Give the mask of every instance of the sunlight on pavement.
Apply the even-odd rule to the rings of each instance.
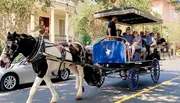
[[[115,102],[116,103],[121,103],[129,100],[133,98],[138,97],[138,98],[139,99],[149,101],[157,101],[162,100],[168,102],[177,102],[175,101],[180,99],[180,97],[177,96],[177,97],[169,95],[165,96],[157,95],[154,97],[150,94],[143,94],[146,93],[152,92],[152,90],[156,90],[156,88],[160,88],[159,87],[165,89],[167,88],[165,87],[171,84],[175,85],[173,82],[172,84],[172,81],[179,80],[180,78],[180,76],[177,77],[172,79],[164,82],[155,86],[144,89],[141,91],[126,97],[122,99]],[[180,85],[180,83],[175,83],[177,84],[176,85]],[[162,89],[160,90],[164,91]],[[137,96],[141,96],[139,97]]]

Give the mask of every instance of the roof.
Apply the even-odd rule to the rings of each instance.
[[[136,24],[151,23],[161,23],[163,22],[162,19],[160,19],[154,16],[149,13],[147,13],[136,8],[132,7],[128,7],[126,8],[115,8],[108,10],[98,12],[94,14],[95,18],[96,18],[109,21],[115,16],[118,17],[118,21],[121,23],[130,25],[132,24]]]

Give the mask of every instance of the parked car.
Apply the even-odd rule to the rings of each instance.
[[[12,64],[12,67],[8,69],[2,68],[0,68],[0,88],[3,92],[4,91],[12,90],[19,86],[19,85],[29,83],[33,83],[35,79],[36,75],[33,70],[31,64],[26,62],[25,63],[20,62]],[[66,80],[68,79],[70,74],[70,70],[68,69],[63,69],[65,70],[61,70],[59,76],[57,76],[58,72],[59,71],[52,72],[50,77],[52,78],[50,79]],[[19,61],[22,61],[22,57],[21,60]]]

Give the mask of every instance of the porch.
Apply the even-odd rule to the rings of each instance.
[[[54,6],[49,8],[48,8],[47,12],[44,12],[42,11],[38,8],[31,12],[37,13],[37,15],[31,15],[31,21],[29,26],[28,33],[34,36],[36,36],[40,34],[44,34],[45,31],[49,31],[48,32],[45,36],[45,38],[50,40],[52,42],[61,42],[70,41],[72,37],[73,33],[72,31],[69,31],[69,18],[73,16],[75,10],[73,5],[72,4],[68,5],[63,1],[65,0],[55,0],[57,1],[52,4]],[[35,31],[37,27],[41,27],[41,30],[39,31]]]

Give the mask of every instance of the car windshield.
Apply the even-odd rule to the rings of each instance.
[[[20,63],[21,61],[25,59],[25,57],[21,54],[19,54],[14,60],[12,63],[13,64]]]

